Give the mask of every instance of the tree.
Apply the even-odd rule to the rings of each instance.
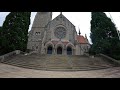
[[[3,34],[3,29],[4,28],[0,27],[0,55],[4,54],[5,52],[5,48],[4,48],[6,44],[5,43],[7,42]]]
[[[6,19],[3,24],[3,29],[2,33],[3,37],[1,37],[7,41],[2,43],[4,44],[4,53],[6,53],[16,50],[20,50],[25,51],[27,47],[28,33],[28,31],[30,23],[30,18],[31,12],[11,12],[6,18]]]
[[[0,27],[0,36],[1,38],[2,27]]]
[[[111,19],[107,17],[105,13],[101,12],[92,12],[91,28],[91,32],[90,36],[93,44],[92,43],[92,47],[91,51],[92,49],[96,54],[98,53],[102,53],[110,56],[114,56],[112,55],[117,53],[115,52],[118,52],[118,47],[115,47],[116,45],[119,46],[118,43],[120,42],[119,39],[115,25],[111,20]]]
[[[1,33],[2,31],[2,27],[0,27],[0,54],[1,56],[2,44],[2,37],[1,39],[2,35]]]

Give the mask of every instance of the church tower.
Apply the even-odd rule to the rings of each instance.
[[[33,27],[38,28],[42,27],[41,28],[45,27],[48,23],[49,22],[52,20],[52,12],[37,12],[37,13],[34,20],[32,28]]]
[[[34,20],[31,30],[29,33],[28,45],[28,49],[31,49],[40,53],[41,51],[42,43],[42,39],[43,41],[45,31],[48,24],[52,19],[52,12],[37,12],[37,13]]]

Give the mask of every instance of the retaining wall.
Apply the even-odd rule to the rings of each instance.
[[[120,66],[120,61],[117,60],[110,57],[103,54],[99,54],[101,57],[111,63],[117,65],[115,66]]]
[[[2,62],[6,59],[10,57],[15,55],[20,54],[20,50],[15,50],[15,51],[8,53],[4,55],[0,56],[0,62]]]

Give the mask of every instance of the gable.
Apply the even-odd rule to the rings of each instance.
[[[62,14],[59,15],[52,20],[51,22],[57,21],[61,22],[65,22],[68,23],[68,24],[73,26],[74,28],[75,26]]]

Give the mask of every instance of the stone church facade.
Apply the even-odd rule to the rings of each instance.
[[[33,25],[30,32],[29,33],[28,43],[27,48],[41,54],[54,54],[71,55],[82,55],[89,50],[90,46],[89,42],[86,36],[85,37],[79,34],[80,35],[78,35],[74,25],[65,17],[62,13],[52,20],[52,12],[37,12],[37,13],[34,20]]]

